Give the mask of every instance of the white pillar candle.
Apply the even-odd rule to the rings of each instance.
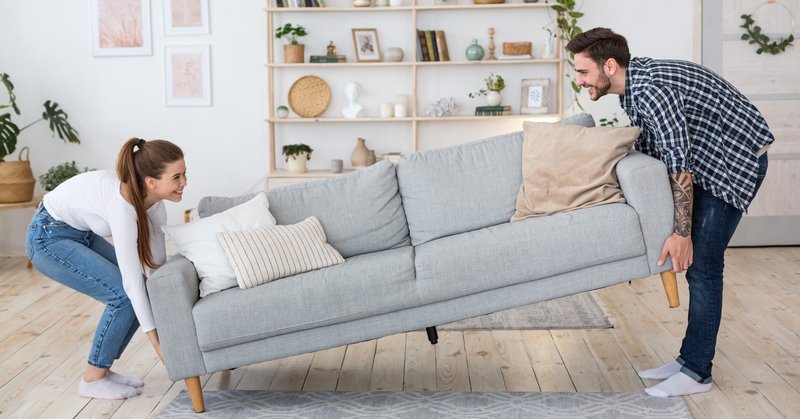
[[[394,113],[393,104],[391,103],[385,102],[380,104],[380,114],[381,118],[389,118],[393,117]]]
[[[403,103],[396,103],[394,106],[394,116],[398,118],[403,118],[407,117],[407,105]]]

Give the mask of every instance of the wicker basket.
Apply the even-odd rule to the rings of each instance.
[[[14,203],[32,201],[35,182],[30,165],[29,158],[29,151],[28,147],[23,147],[20,151],[18,161],[0,162],[0,203]],[[27,152],[23,161],[22,152]]]
[[[532,42],[520,41],[522,42],[503,42],[502,46],[504,55],[532,55]]]
[[[289,105],[294,112],[300,116],[309,118],[318,116],[326,110],[330,102],[331,96],[330,88],[325,81],[318,77],[309,75],[302,77],[293,83],[289,90],[288,99]]]

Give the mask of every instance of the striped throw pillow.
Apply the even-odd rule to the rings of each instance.
[[[218,233],[217,238],[226,253],[235,273],[239,287],[245,289],[257,286],[281,278],[342,263],[344,259],[339,252],[327,243],[326,236],[318,217],[312,216],[299,223],[291,225],[279,225],[229,232]]]

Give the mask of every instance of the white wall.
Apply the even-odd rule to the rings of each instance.
[[[33,172],[37,176],[56,164],[75,159],[80,165],[112,170],[117,152],[123,141],[132,136],[169,139],[182,147],[186,153],[189,181],[182,204],[167,204],[171,223],[180,223],[183,210],[195,206],[201,197],[208,195],[235,195],[251,188],[265,176],[269,155],[266,124],[267,106],[265,67],[266,57],[266,25],[261,0],[227,1],[209,0],[211,35],[164,37],[163,32],[163,4],[161,0],[151,1],[152,56],[92,58],[89,1],[30,0],[0,0],[0,71],[10,74],[23,115],[15,120],[24,124],[38,116],[43,101],[53,98],[67,111],[82,140],[82,145],[63,144],[51,137],[44,123],[23,132],[19,146],[30,146]],[[693,59],[695,0],[587,0],[583,6],[582,27],[608,26],[625,35],[629,40],[633,54],[662,58]],[[211,45],[212,107],[164,107],[164,46],[206,44]],[[15,210],[0,213],[0,254],[23,254],[23,239],[32,210]],[[328,158],[348,156],[356,141],[350,140],[314,156],[312,163],[324,168]],[[586,105],[598,118],[619,111],[616,96]],[[332,19],[312,28],[314,33],[341,32],[341,24]],[[468,137],[472,128],[446,124],[447,130],[456,138]],[[371,25],[379,28],[382,39],[392,40],[391,29],[383,28],[378,20]],[[368,138],[381,138],[381,123],[375,128],[367,128]],[[454,44],[467,43],[466,39],[453,38]],[[503,21],[488,22],[499,28]],[[337,42],[341,49],[347,41]]]

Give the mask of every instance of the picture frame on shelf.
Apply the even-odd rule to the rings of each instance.
[[[200,46],[166,46],[164,55],[166,106],[211,106],[210,53],[210,48],[207,44]]]
[[[549,109],[550,87],[550,79],[522,79],[521,85],[522,85],[520,110],[520,114],[547,114]]]
[[[359,62],[380,62],[382,61],[380,53],[379,41],[377,31],[375,28],[360,28],[356,29],[352,29],[352,33],[354,45],[356,61]]]
[[[201,35],[210,34],[208,4],[208,0],[164,0],[163,4],[164,8],[164,34],[168,36],[175,35]]]
[[[152,55],[151,39],[150,0],[91,0],[90,5],[91,11],[92,53],[94,57],[111,56],[147,56]]]

